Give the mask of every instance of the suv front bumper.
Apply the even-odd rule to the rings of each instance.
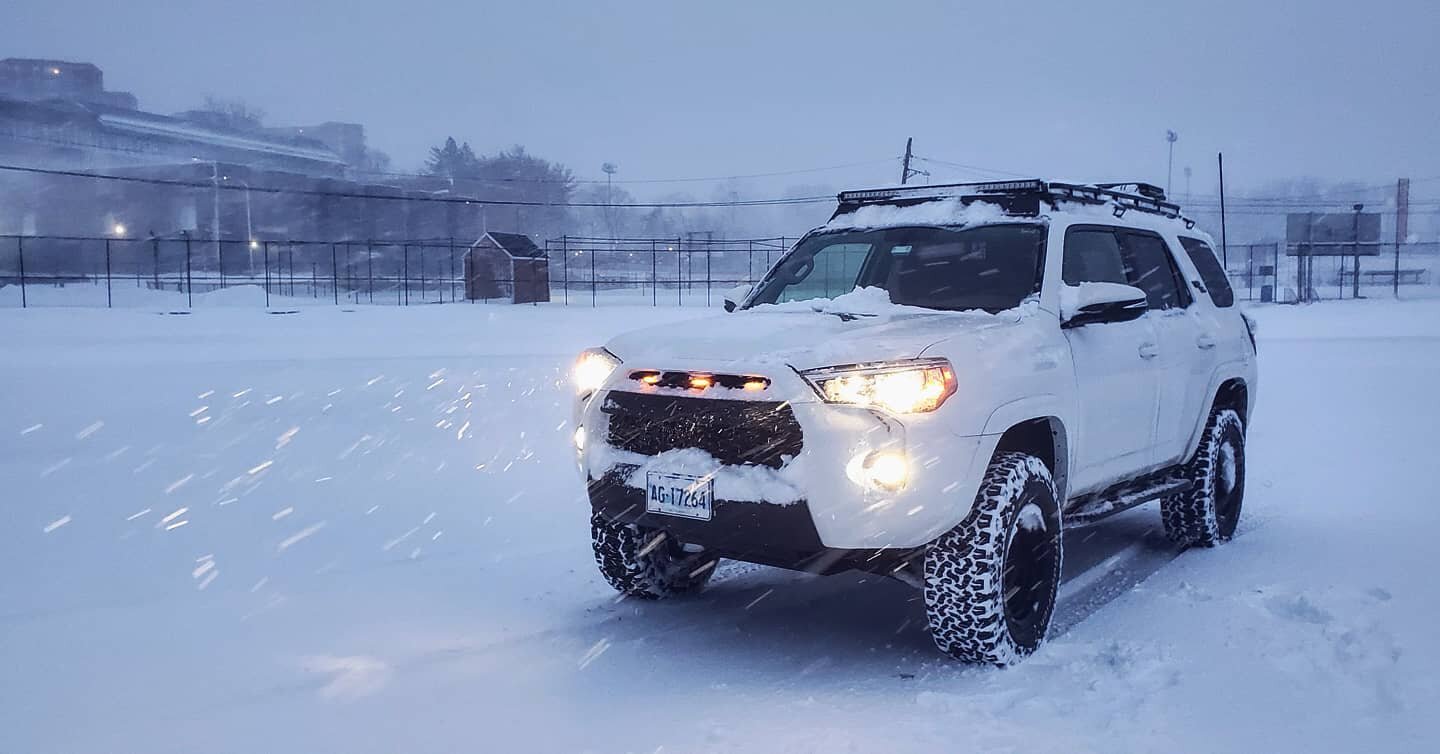
[[[730,558],[819,572],[861,567],[863,563],[921,548],[962,521],[969,511],[998,436],[953,434],[935,414],[898,418],[861,407],[798,400],[764,404],[746,400],[604,390],[584,406],[579,418],[590,444],[578,457],[593,509],[607,518],[665,530],[682,541],[712,549]],[[715,474],[715,503],[711,521],[696,521],[646,511],[644,489],[633,485],[635,469],[665,470],[663,450],[701,446],[712,454],[713,469],[683,468],[681,474]],[[858,458],[879,450],[904,453],[909,475],[903,490],[891,491],[866,486],[853,472]],[[763,423],[765,431],[756,433],[755,409],[763,404],[792,417],[798,435],[792,443],[784,434],[788,416]],[[660,445],[643,435],[647,427],[664,434],[679,426],[723,436],[672,437]],[[730,444],[740,449],[787,450],[794,454],[756,452],[740,457],[729,451]],[[651,403],[644,411],[661,418],[636,418],[636,395]],[[757,487],[783,493],[758,500]]]

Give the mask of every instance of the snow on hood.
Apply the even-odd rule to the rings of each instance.
[[[991,202],[973,201],[967,205],[959,197],[929,201],[906,206],[878,204],[862,206],[855,210],[835,217],[822,228],[829,230],[893,227],[905,226],[976,225],[1014,220],[1002,208]]]
[[[857,288],[847,293],[830,298],[819,298],[773,304],[764,304],[753,307],[752,311],[811,311],[829,314],[850,314],[862,316],[890,316],[910,314],[935,314],[937,310],[893,303],[888,290],[878,287],[870,286]]]
[[[755,307],[733,313],[631,331],[611,340],[605,347],[629,364],[646,368],[667,368],[680,360],[760,366],[780,363],[800,370],[838,365],[920,357],[928,347],[952,337],[1014,325],[1037,307],[1031,301],[1013,310],[992,315],[983,311],[951,312],[891,304],[884,289],[865,288],[838,297]]]

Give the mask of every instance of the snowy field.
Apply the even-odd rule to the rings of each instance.
[[[656,605],[617,600],[593,568],[582,488],[570,465],[566,369],[574,353],[630,326],[705,315],[680,309],[467,306],[302,308],[291,314],[212,306],[181,317],[146,308],[5,310],[0,392],[0,752],[339,752],[560,751],[1415,752],[1440,750],[1434,707],[1440,702],[1440,581],[1433,576],[1440,502],[1432,474],[1440,415],[1440,303],[1352,302],[1259,310],[1262,382],[1251,442],[1246,513],[1235,541],[1220,549],[1178,553],[1162,540],[1153,504],[1066,538],[1067,581],[1051,641],[1024,665],[1003,672],[944,661],[930,646],[917,593],[898,583],[856,575],[821,578],[753,566],[725,566],[701,597]]]

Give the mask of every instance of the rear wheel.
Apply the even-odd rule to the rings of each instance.
[[[1232,409],[1215,409],[1209,418],[1194,458],[1184,466],[1184,474],[1192,484],[1186,492],[1164,498],[1160,503],[1166,533],[1173,541],[1190,546],[1212,547],[1231,538],[1235,532],[1242,508],[1245,476],[1244,427],[1238,413]]]
[[[959,525],[929,545],[924,556],[924,595],[931,636],[939,649],[954,658],[968,662],[1009,665],[1031,654],[1042,643],[1052,617],[1059,584],[1062,554],[1061,523],[1055,486],[1050,471],[1040,459],[1023,453],[1005,453],[995,457],[986,473],[970,515]]]
[[[698,592],[713,574],[718,559],[699,553],[687,553],[684,546],[663,531],[607,520],[598,513],[592,513],[592,545],[599,570],[609,584],[624,595],[648,599],[656,599]]]

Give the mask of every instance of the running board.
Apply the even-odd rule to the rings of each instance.
[[[1194,486],[1191,480],[1177,477],[1172,469],[1114,486],[1101,491],[1080,496],[1070,501],[1064,513],[1064,522],[1067,526],[1092,523],[1156,499],[1188,491]]]

